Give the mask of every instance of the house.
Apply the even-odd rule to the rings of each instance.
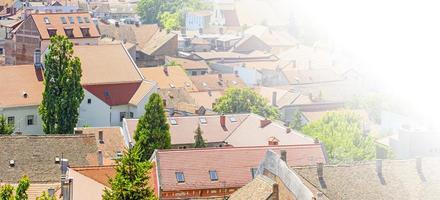
[[[311,144],[309,145],[292,145],[284,146],[225,148],[190,149],[182,150],[156,150],[150,159],[153,163],[153,168],[151,174],[154,184],[155,194],[161,199],[186,199],[209,198],[213,199],[226,197],[249,182],[254,178],[257,167],[260,162],[264,157],[265,152],[270,149],[278,153],[283,152],[290,166],[303,166],[312,165],[318,162],[327,162],[321,144]]]
[[[56,1],[48,0],[50,1],[46,1],[36,2],[35,1],[29,2],[24,2],[22,7],[20,9],[24,9],[24,15],[27,15],[31,13],[61,13],[78,12],[80,8],[79,7],[79,1],[68,1],[54,0]],[[25,16],[22,17],[25,18]]]
[[[287,79],[290,85],[296,85],[313,84],[322,83],[335,82],[342,81],[344,80],[343,76],[340,75],[330,69],[314,69],[296,70],[284,68],[283,71],[284,75]]]
[[[216,1],[213,6],[213,12],[211,18],[210,25],[214,27],[219,27],[220,29],[224,28],[235,27],[239,27],[241,26],[233,2],[220,2]]]
[[[233,48],[232,51],[237,52],[247,53],[251,52],[255,50],[266,52],[271,50],[271,46],[270,46],[263,41],[261,39],[254,35],[246,35],[242,38],[236,43],[235,43]]]
[[[220,36],[216,38],[215,43],[215,48],[213,48],[217,51],[228,51],[233,48],[235,44],[239,42],[242,38],[242,36],[237,34],[221,34]]]
[[[91,17],[89,13],[81,12],[75,13],[34,13],[25,19],[17,28],[12,31],[13,37],[6,41],[5,58],[5,63],[9,65],[22,64],[32,64],[34,60],[34,52],[38,50],[44,52],[50,44],[50,37],[54,35],[63,35],[68,37],[75,45],[97,45],[100,35],[100,34],[95,25],[91,20]]]
[[[264,60],[277,60],[276,56],[273,55],[269,53],[258,51],[254,51],[246,54],[242,53],[232,52],[212,51],[210,52],[195,52],[190,55],[190,59],[199,60],[204,60],[208,62],[229,62],[246,61],[255,60],[253,61]]]
[[[207,110],[209,111],[213,111],[214,106],[220,98],[221,97],[223,96],[223,91],[206,91],[202,92],[192,92],[188,94],[193,98],[195,105],[202,106]]]
[[[124,41],[138,45],[136,48],[137,52],[136,57],[136,62],[139,67],[147,67],[160,65],[164,65],[165,56],[174,56],[177,54],[178,40],[177,34],[171,33],[161,29],[157,24],[137,24],[133,25],[125,24],[120,24],[118,22],[115,24],[109,24],[99,23],[98,27],[101,33],[105,37],[113,38],[116,40]]]
[[[264,118],[255,114],[231,114],[229,115],[218,115],[196,116],[168,117],[168,122],[170,125],[171,143],[174,148],[188,148],[192,146],[194,142],[194,131],[199,125],[203,133],[203,136],[208,146],[213,147],[233,146],[237,147],[252,146],[283,145],[312,144],[315,142],[313,139],[270,120]],[[134,143],[133,139],[138,121],[137,119],[125,119],[123,125],[124,137],[129,139],[128,143]]]
[[[163,89],[159,89],[157,92],[161,97],[163,101],[165,110],[166,110],[169,116],[185,116],[199,114],[201,115],[206,114],[206,110],[204,113],[198,113],[201,108],[201,105],[196,103],[188,91],[184,88],[167,88]]]
[[[185,28],[188,30],[198,30],[207,28],[209,26],[211,14],[212,14],[211,11],[194,11],[192,12],[187,12],[185,16]]]
[[[282,30],[273,29],[273,28],[262,25],[254,25],[244,31],[244,34],[249,35],[255,36],[256,37],[266,44],[266,45],[271,48],[269,49],[271,53],[276,54],[286,51],[292,48],[297,46],[297,42],[295,38],[287,32]]]
[[[230,195],[229,200],[246,200],[250,199],[257,200],[279,200],[279,193],[278,184],[273,180],[265,176],[259,175],[258,175],[250,182]]]
[[[308,69],[322,69],[335,67],[336,62],[334,59],[332,54],[322,49],[317,46],[313,47],[306,46],[304,45],[298,44],[286,50],[280,52],[276,55],[280,60],[289,61],[295,64],[292,68],[301,70]]]
[[[102,199],[102,195],[104,194],[104,189],[108,189],[112,186],[109,183],[109,179],[115,177],[116,173],[115,166],[111,165],[106,166],[83,166],[69,167],[67,171],[67,176],[71,181],[71,185],[69,193],[71,194],[70,198],[71,200],[94,199]]]
[[[186,73],[184,69],[178,66],[168,66],[164,65],[166,66],[156,67],[140,68],[140,71],[146,79],[152,80],[156,82],[159,90],[160,89],[183,88],[188,91],[197,91],[197,89],[191,81],[190,77]]]
[[[198,76],[191,76],[190,78],[193,84],[197,89],[197,91],[223,91],[231,87],[241,88],[246,87],[246,84],[242,81],[240,77],[234,74],[206,74],[208,75]]]
[[[207,52],[211,50],[212,48],[212,43],[209,41],[205,39],[198,37],[194,37],[196,38],[192,38],[190,41],[191,48],[187,50],[190,50],[188,51],[203,52]]]
[[[171,63],[175,63],[184,69],[188,75],[189,76],[191,76],[204,75],[209,73],[210,69],[207,63],[203,60],[199,60],[197,61],[183,58],[175,57],[170,57],[166,56],[165,58],[165,62],[167,66],[168,65]]]

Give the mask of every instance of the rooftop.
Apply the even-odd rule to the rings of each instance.
[[[141,72],[146,79],[153,80],[157,83],[159,89],[182,88],[186,89],[188,91],[197,91],[197,89],[192,83],[190,79],[186,73],[181,67],[177,66],[165,66],[161,67],[154,67],[140,68]]]
[[[79,167],[73,167],[69,169],[77,172],[107,187],[111,187],[110,183],[109,185],[109,180],[110,178],[114,178],[116,174],[115,166],[112,165],[108,166],[99,166]]]
[[[168,62],[174,61],[182,67],[183,69],[188,70],[194,70],[201,69],[208,70],[209,68],[208,63],[207,65],[206,61],[202,60],[197,61],[183,58],[172,57],[166,56],[165,59]]]
[[[190,78],[192,82],[199,92],[200,91],[222,91],[230,87],[245,87],[246,85],[240,77],[234,74],[206,74],[208,75],[195,76],[191,76]]]

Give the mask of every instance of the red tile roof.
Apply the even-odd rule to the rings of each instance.
[[[183,150],[159,150],[153,155],[154,161],[158,163],[156,169],[159,175],[159,183],[162,191],[188,190],[218,188],[239,187],[243,186],[252,180],[251,168],[257,168],[260,162],[264,158],[266,151],[270,149],[278,153],[282,150],[287,151],[287,162],[289,166],[303,166],[314,165],[318,162],[327,162],[321,144],[310,144],[308,145],[273,146],[265,147],[224,148],[191,149]],[[184,172],[185,183],[177,183],[175,172]],[[216,170],[218,177],[218,181],[210,181],[209,170]]]
[[[69,168],[79,173],[96,181],[97,182],[102,184],[108,187],[110,187],[109,180],[110,178],[114,178],[116,174],[115,166],[100,166],[80,167],[75,167]]]
[[[141,82],[136,82],[134,83],[124,83],[116,84],[94,85],[86,85],[82,86],[88,91],[110,106],[123,105],[128,104],[138,89],[141,84]]]

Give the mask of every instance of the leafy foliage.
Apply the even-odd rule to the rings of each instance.
[[[23,176],[20,180],[18,185],[16,189],[15,196],[15,200],[27,200],[28,198],[28,196],[26,192],[28,189],[30,185],[30,181],[28,177],[27,176]]]
[[[145,106],[145,113],[139,120],[135,134],[134,138],[136,142],[135,148],[139,153],[143,161],[147,161],[153,153],[155,149],[166,149],[171,148],[171,138],[169,130],[169,126],[167,122],[162,99],[156,92],[150,96],[149,101]]]
[[[226,90],[225,95],[219,98],[219,100],[214,107],[214,111],[225,114],[238,113],[247,113],[251,112],[271,119],[279,119],[279,114],[277,109],[269,104],[267,100],[253,90],[249,88],[230,88]]]
[[[13,195],[14,189],[14,187],[12,185],[6,184],[0,187],[0,200],[13,200],[14,198],[14,193]]]
[[[200,126],[199,124],[196,130],[195,129],[195,134],[194,138],[195,142],[194,144],[194,148],[205,148],[206,146],[206,144],[202,136],[203,133],[200,127]]]
[[[73,57],[73,43],[64,36],[56,35],[58,36],[51,37],[51,43],[49,46],[49,53],[45,55],[45,60],[44,81],[45,89],[43,95],[43,100],[39,108],[39,114],[41,115],[43,124],[43,129],[46,134],[72,134],[77,123],[79,114],[78,109],[84,97],[84,93],[80,81],[82,74],[80,61],[78,57]]]
[[[6,117],[5,117],[2,115],[0,115],[0,135],[5,134],[3,135],[8,135],[12,134],[14,130],[14,126],[10,124],[7,123]]]
[[[160,16],[159,18],[160,20],[160,24],[168,31],[174,30],[178,30],[181,26],[181,15],[178,13],[163,12]]]
[[[149,177],[148,175],[151,168],[151,163],[147,161],[143,161],[137,151],[133,149],[126,152],[122,158],[116,161],[117,164],[116,169],[116,175],[114,179],[110,179],[109,182],[111,186],[111,189],[104,189],[103,200],[122,200],[120,199],[129,200],[153,200],[157,199],[154,195],[153,191],[148,187]]]
[[[302,128],[302,132],[307,135],[317,138],[324,143],[326,149],[329,156],[330,161],[334,163],[349,161],[353,161],[370,160],[375,158],[375,146],[374,138],[363,134],[361,116],[353,112],[347,111],[341,111],[337,112],[329,112],[324,117],[317,121],[307,125]]]
[[[44,191],[45,192],[42,192],[40,196],[35,199],[37,200],[55,200],[57,199],[53,196],[50,196],[48,192]]]
[[[300,130],[303,126],[302,119],[300,111],[296,110],[297,111],[294,111],[293,119],[290,125],[290,129],[291,128],[295,130]]]

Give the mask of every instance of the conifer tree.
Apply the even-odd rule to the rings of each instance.
[[[43,95],[43,100],[39,108],[39,114],[41,115],[43,124],[43,129],[46,134],[72,134],[77,123],[79,114],[79,106],[84,97],[84,93],[80,81],[82,75],[80,59],[73,56],[73,43],[64,36],[58,35],[51,37],[51,43],[48,48],[49,50],[45,57],[44,83],[45,87]]]
[[[134,137],[136,144],[134,148],[138,151],[140,156],[143,161],[148,161],[155,149],[166,149],[171,148],[171,138],[163,104],[162,99],[156,92],[150,96],[149,101],[145,106],[145,113],[139,120],[135,133]]]
[[[194,148],[205,148],[206,146],[206,144],[202,136],[203,133],[200,127],[200,126],[199,124],[196,130],[195,129],[195,134],[194,138],[195,142],[194,144]]]

